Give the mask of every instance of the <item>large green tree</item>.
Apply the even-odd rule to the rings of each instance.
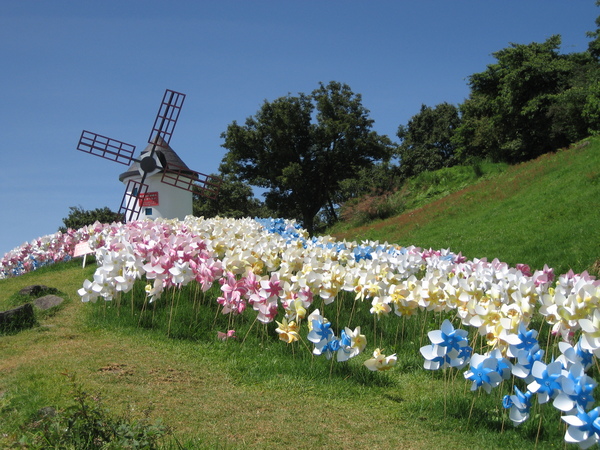
[[[458,156],[461,162],[473,157],[486,157],[512,163],[526,160],[568,144],[574,139],[580,139],[584,127],[581,122],[584,99],[579,92],[581,76],[589,67],[590,57],[579,54],[566,55],[559,52],[561,37],[555,34],[543,43],[514,44],[493,54],[498,63],[489,65],[485,71],[471,75],[469,79],[471,90],[470,96],[461,106],[462,122],[457,130],[455,140]]]
[[[254,186],[266,189],[265,197],[266,206],[282,217],[300,219],[309,232],[313,231],[315,217],[323,207],[335,214],[334,205],[342,180],[355,177],[361,169],[389,157],[392,145],[387,138],[372,131],[373,120],[369,118],[369,111],[363,107],[360,94],[355,94],[348,85],[332,81],[327,86],[322,83],[310,94],[287,95],[270,102],[266,100],[255,115],[247,118],[244,125],[233,122],[222,135],[227,153],[224,158],[222,168]]]
[[[455,165],[455,147],[451,140],[455,130],[460,125],[460,120],[458,108],[451,104],[444,102],[432,108],[425,105],[421,106],[420,112],[412,117],[406,125],[400,125],[397,134],[401,142],[398,148],[398,155],[400,159],[400,172],[403,177],[410,177],[425,171],[431,171]]]

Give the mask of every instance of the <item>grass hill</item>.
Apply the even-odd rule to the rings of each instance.
[[[386,353],[398,352],[398,365],[390,372],[378,373],[366,371],[358,357],[344,365],[313,357],[302,344],[291,348],[278,341],[272,328],[236,323],[239,340],[168,338],[163,330],[141,327],[137,316],[128,318],[129,298],[123,298],[122,309],[113,302],[81,303],[76,290],[95,273],[93,263],[82,269],[79,260],[47,267],[19,277],[0,280],[0,311],[22,303],[18,291],[27,285],[40,284],[58,288],[67,301],[57,309],[38,317],[38,327],[0,336],[0,447],[8,447],[22,434],[39,432],[39,409],[48,406],[72,411],[79,395],[63,374],[74,374],[93,406],[102,401],[114,416],[141,421],[159,418],[174,429],[174,437],[165,442],[166,448],[271,448],[279,445],[300,448],[535,448],[564,447],[564,427],[557,413],[534,411],[534,419],[514,429],[501,406],[502,392],[472,394],[461,374],[423,371],[419,349],[424,330],[442,316],[427,313],[419,321],[375,322],[367,312],[363,324],[374,323],[368,338],[390,328],[403,340],[386,344]],[[558,272],[592,270],[600,257],[600,140],[595,138],[536,160],[481,177],[472,185],[454,173],[458,168],[428,176],[438,181],[427,186],[415,182],[402,194],[408,209],[401,215],[357,228],[339,227],[332,233],[351,240],[370,239],[437,249],[449,248],[470,258],[497,258],[510,264],[525,263],[536,269],[548,264]],[[209,325],[225,319],[222,330],[227,329],[227,317],[216,316],[214,311],[203,313]],[[159,305],[163,313],[181,298],[174,296]],[[182,301],[176,314],[186,314]],[[191,296],[189,289],[181,294],[182,300]]]
[[[353,228],[341,224],[328,232],[334,236],[351,240],[376,240],[408,246],[413,245],[425,248],[448,248],[469,258],[497,258],[514,266],[519,263],[527,264],[533,269],[541,269],[546,264],[560,274],[572,269],[576,274],[586,270],[597,273],[600,259],[600,138],[591,138],[566,149],[544,155],[532,161],[504,168],[501,172],[484,177],[467,186],[455,183],[465,168],[458,167],[427,174],[428,184],[412,181],[403,193],[408,209],[398,216]]]

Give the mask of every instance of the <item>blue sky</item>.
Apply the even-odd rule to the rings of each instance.
[[[299,92],[309,93],[321,82],[337,81],[347,83],[355,93],[360,93],[374,123],[374,130],[395,139],[397,128],[418,112],[421,104],[432,106],[445,101],[459,105],[468,95],[467,77],[494,62],[491,54],[513,43],[541,42],[554,34],[561,34],[563,53],[585,51],[589,40],[584,33],[595,29],[595,19],[600,13],[593,0],[379,0],[213,1],[105,0],[3,0],[0,9],[0,126],[2,149],[0,176],[0,255],[28,241],[56,231],[72,205],[90,209],[107,206],[117,211],[124,188],[117,177],[126,167],[75,150],[83,128],[144,148],[163,93],[167,88],[187,94],[171,145],[191,169],[206,173],[216,172],[225,152],[220,135],[232,121],[242,122],[257,111],[264,101]]]

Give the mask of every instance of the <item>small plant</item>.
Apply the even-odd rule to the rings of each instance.
[[[134,419],[128,415],[120,416],[114,416],[103,404],[100,395],[92,395],[85,391],[82,385],[77,382],[74,374],[64,373],[72,385],[73,403],[61,411],[56,411],[52,408],[43,408],[24,428],[24,434],[16,444],[26,448],[41,449],[55,448],[64,449],[156,449],[163,438],[172,431],[159,421],[150,424],[149,417],[151,410],[147,408],[142,419]]]

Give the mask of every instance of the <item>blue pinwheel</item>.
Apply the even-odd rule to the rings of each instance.
[[[471,357],[470,364],[470,370],[464,373],[465,378],[473,382],[471,388],[472,392],[481,387],[489,394],[492,388],[498,386],[502,380],[502,377],[498,371],[498,360],[495,358],[488,355],[481,355],[476,353]]]
[[[589,447],[598,442],[600,431],[600,407],[597,407],[587,412],[580,406],[577,406],[577,413],[573,415],[567,415],[562,417],[562,420],[566,422],[569,426],[565,434],[565,441],[569,443],[574,443],[579,445],[579,447],[584,449]]]
[[[461,368],[468,364],[472,352],[472,348],[468,346],[468,342],[467,338],[468,334],[467,330],[455,329],[450,321],[447,318],[442,324],[440,330],[429,331],[428,336],[432,344],[421,348],[420,351],[425,359],[424,367],[429,370],[436,370],[440,368],[452,367]]]
[[[532,391],[521,392],[516,385],[514,388],[515,394],[511,395],[506,395],[503,399],[503,407],[510,410],[509,417],[515,426],[518,426],[529,418],[531,403],[531,398],[533,395]]]

